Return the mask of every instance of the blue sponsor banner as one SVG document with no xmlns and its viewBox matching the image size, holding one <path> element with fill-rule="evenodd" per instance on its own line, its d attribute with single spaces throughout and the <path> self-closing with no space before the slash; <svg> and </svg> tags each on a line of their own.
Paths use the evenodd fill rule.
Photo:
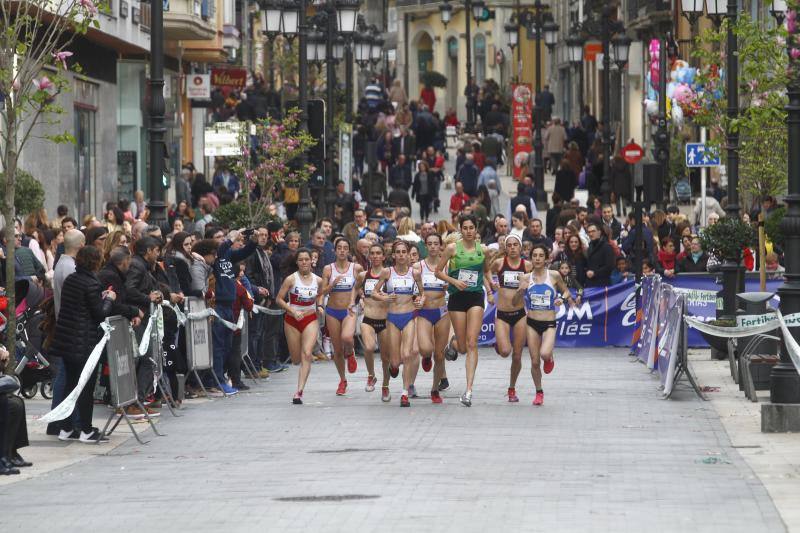
<svg viewBox="0 0 800 533">
<path fill-rule="evenodd" d="M 556 347 L 580 347 L 625 346 L 629 344 L 635 326 L 636 314 L 634 282 L 627 282 L 605 288 L 588 288 L 584 290 L 581 303 L 573 309 L 566 304 L 557 310 L 557 334 Z M 494 344 L 495 305 L 486 305 L 483 324 L 478 340 L 480 345 L 489 345 Z"/>
<path fill-rule="evenodd" d="M 584 290 L 581 304 L 572 309 L 566 304 L 557 310 L 557 334 L 556 347 L 567 347 L 629 346 L 636 324 L 635 284 L 631 281 L 604 288 L 588 288 Z M 664 277 L 663 282 L 671 284 L 677 293 L 684 296 L 688 314 L 707 320 L 713 320 L 716 315 L 716 295 L 720 288 L 714 275 Z M 481 346 L 494 344 L 495 306 L 486 304 L 483 323 L 478 340 Z M 652 357 L 655 353 L 652 335 L 656 333 L 656 317 L 651 324 L 644 323 L 638 355 Z M 688 343 L 690 347 L 704 347 L 708 346 L 696 330 L 690 329 Z M 758 277 L 747 277 L 746 288 L 748 292 L 760 290 Z M 767 280 L 767 292 L 775 292 L 783 280 Z"/>
</svg>

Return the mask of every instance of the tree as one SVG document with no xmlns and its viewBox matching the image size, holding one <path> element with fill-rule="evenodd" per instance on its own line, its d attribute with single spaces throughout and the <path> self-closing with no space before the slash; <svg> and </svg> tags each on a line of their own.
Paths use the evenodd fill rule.
<svg viewBox="0 0 800 533">
<path fill-rule="evenodd" d="M 80 67 L 77 63 L 68 64 L 72 55 L 69 48 L 76 36 L 85 34 L 91 26 L 100 27 L 96 17 L 99 11 L 108 9 L 107 5 L 89 0 L 27 0 L 19 2 L 0 1 L 0 166 L 6 177 L 0 207 L 5 222 L 6 256 L 6 292 L 9 303 L 7 332 L 15 332 L 14 247 L 15 191 L 19 155 L 30 138 L 40 131 L 36 128 L 43 124 L 57 124 L 56 116 L 64 112 L 56 100 L 57 94 L 69 89 L 70 81 L 66 74 L 70 70 L 80 72 Z M 74 141 L 68 133 L 44 134 L 45 138 L 58 143 Z M 12 355 L 15 347 L 15 336 L 10 333 L 5 342 Z"/>
<path fill-rule="evenodd" d="M 299 110 L 293 107 L 280 121 L 270 118 L 257 121 L 242 129 L 241 142 L 241 153 L 236 162 L 235 169 L 242 185 L 243 194 L 246 198 L 251 224 L 264 219 L 270 204 L 276 194 L 286 187 L 296 187 L 307 181 L 315 170 L 315 166 L 308 164 L 300 165 L 301 155 L 308 152 L 317 142 L 308 132 L 301 131 L 299 124 Z"/>
<path fill-rule="evenodd" d="M 20 215 L 37 211 L 44 206 L 45 192 L 41 182 L 25 171 L 17 169 L 15 180 L 14 204 L 15 212 Z M 3 190 L 5 186 L 5 177 L 4 173 L 0 172 L 0 190 Z"/>
<path fill-rule="evenodd" d="M 718 29 L 710 28 L 697 37 L 692 55 L 700 60 L 702 66 L 697 77 L 697 84 L 700 89 L 697 93 L 698 110 L 695 116 L 695 124 L 707 127 L 712 135 L 711 143 L 720 148 L 728 132 L 738 131 L 740 138 L 740 170 L 739 185 L 740 193 L 753 199 L 767 195 L 778 195 L 786 191 L 788 147 L 785 106 L 788 101 L 786 93 L 788 57 L 786 53 L 786 30 L 782 26 L 769 28 L 740 12 L 734 31 L 738 39 L 739 49 L 738 57 L 740 86 L 739 91 L 740 112 L 738 118 L 731 120 L 726 115 L 727 99 L 724 67 L 726 56 L 725 48 L 728 19 Z M 726 155 L 724 150 L 720 150 L 722 157 Z"/>
</svg>

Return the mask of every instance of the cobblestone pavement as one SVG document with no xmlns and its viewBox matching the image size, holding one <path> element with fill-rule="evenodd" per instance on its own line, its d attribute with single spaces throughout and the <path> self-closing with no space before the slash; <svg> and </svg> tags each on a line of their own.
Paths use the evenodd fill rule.
<svg viewBox="0 0 800 533">
<path fill-rule="evenodd" d="M 504 400 L 509 362 L 482 348 L 472 408 L 461 407 L 457 399 L 464 382 L 463 360 L 448 364 L 452 387 L 441 406 L 424 399 L 412 400 L 411 409 L 399 408 L 399 381 L 393 380 L 391 404 L 380 403 L 379 391 L 364 393 L 365 371 L 362 363 L 346 397 L 334 396 L 337 380 L 333 364 L 314 364 L 303 407 L 289 403 L 296 383 L 296 369 L 275 376 L 256 391 L 187 408 L 179 420 L 164 414 L 160 426 L 168 435 L 141 447 L 133 439 L 104 455 L 0 488 L 0 530 L 11 531 L 46 523 L 48 531 L 82 531 L 107 525 L 114 531 L 320 531 L 631 531 L 785 531 L 784 525 L 763 487 L 732 446 L 712 407 L 682 389 L 672 401 L 661 401 L 656 380 L 621 350 L 558 350 L 555 373 L 545 377 L 546 405 L 533 408 L 529 364 L 525 360 L 518 390 L 522 402 L 511 405 Z M 430 375 L 419 371 L 418 388 L 421 394 L 430 387 Z"/>
</svg>

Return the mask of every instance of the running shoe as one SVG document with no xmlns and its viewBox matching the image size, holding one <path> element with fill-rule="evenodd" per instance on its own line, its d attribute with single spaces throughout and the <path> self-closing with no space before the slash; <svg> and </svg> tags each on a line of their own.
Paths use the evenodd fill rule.
<svg viewBox="0 0 800 533">
<path fill-rule="evenodd" d="M 348 372 L 352 374 L 356 372 L 358 365 L 357 360 L 354 352 L 355 351 L 351 352 L 347 359 L 347 368 Z"/>
<path fill-rule="evenodd" d="M 438 389 L 441 393 L 449 389 L 450 385 L 449 384 L 449 380 L 446 378 L 442 378 L 439 383 Z"/>
<path fill-rule="evenodd" d="M 226 383 L 223 383 L 221 387 L 225 395 L 229 396 L 237 394 L 239 390 L 231 386 Z"/>
<path fill-rule="evenodd" d="M 443 402 L 438 390 L 434 390 L 430 392 L 431 398 L 431 400 L 433 404 L 442 404 Z"/>
<path fill-rule="evenodd" d="M 461 404 L 467 407 L 471 407 L 472 403 L 472 396 L 471 392 L 465 391 L 460 398 Z"/>
<path fill-rule="evenodd" d="M 402 395 L 400 401 L 400 406 L 403 407 L 410 407 L 409 397 L 406 395 Z"/>
<path fill-rule="evenodd" d="M 540 392 L 536 392 L 535 398 L 533 401 L 533 405 L 538 406 L 544 405 L 543 404 L 543 399 L 544 397 L 543 392 L 539 391 Z"/>
<path fill-rule="evenodd" d="M 345 395 L 347 387 L 347 381 L 345 380 L 341 380 L 338 386 L 336 393 L 336 395 L 342 396 Z"/>
<path fill-rule="evenodd" d="M 425 372 L 430 372 L 432 368 L 432 358 L 430 357 L 423 357 L 422 360 L 422 367 Z"/>
<path fill-rule="evenodd" d="M 544 361 L 543 368 L 545 374 L 549 374 L 553 371 L 554 367 L 554 360 L 552 357 L 549 359 Z"/>
<path fill-rule="evenodd" d="M 515 388 L 511 387 L 508 390 L 507 397 L 508 395 L 508 401 L 511 403 L 515 403 L 519 402 L 519 398 L 516 394 Z"/>
<path fill-rule="evenodd" d="M 100 429 L 92 427 L 89 432 L 85 432 L 81 431 L 80 434 L 79 441 L 86 444 L 101 443 L 107 442 L 109 439 L 98 430 Z"/>
<path fill-rule="evenodd" d="M 61 430 L 58 436 L 58 440 L 63 441 L 70 441 L 79 440 L 81 432 L 80 430 Z"/>
<path fill-rule="evenodd" d="M 399 373 L 399 367 L 393 366 L 394 365 L 390 366 L 390 375 L 393 379 L 394 378 L 398 377 Z"/>
<path fill-rule="evenodd" d="M 452 336 L 446 347 L 445 352 L 445 359 L 449 361 L 453 361 L 457 360 L 458 356 L 457 349 L 453 348 L 453 344 L 457 337 Z"/>
<path fill-rule="evenodd" d="M 303 392 L 301 391 L 297 391 L 294 396 L 292 402 L 292 403 L 296 405 L 300 405 L 304 403 L 303 402 L 302 398 Z"/>
<path fill-rule="evenodd" d="M 375 376 L 368 376 L 367 383 L 365 390 L 367 392 L 373 392 L 375 389 L 375 385 L 377 384 L 377 380 Z"/>
<path fill-rule="evenodd" d="M 389 387 L 382 387 L 382 394 L 381 398 L 382 402 L 390 402 L 391 400 L 391 396 L 390 392 Z"/>
<path fill-rule="evenodd" d="M 411 384 L 408 389 L 409 397 L 412 398 L 418 398 L 418 395 L 416 390 L 415 385 Z"/>
</svg>

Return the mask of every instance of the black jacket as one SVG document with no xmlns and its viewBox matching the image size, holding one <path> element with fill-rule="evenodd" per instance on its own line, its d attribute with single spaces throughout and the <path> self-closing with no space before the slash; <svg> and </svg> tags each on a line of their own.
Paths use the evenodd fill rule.
<svg viewBox="0 0 800 533">
<path fill-rule="evenodd" d="M 255 253 L 248 258 L 245 263 L 246 267 L 245 273 L 253 286 L 266 288 L 273 300 L 280 286 L 275 284 L 275 271 L 274 266 L 264 250 L 257 249 Z M 257 304 L 264 305 L 270 303 L 256 293 L 254 296 Z"/>
<path fill-rule="evenodd" d="M 683 259 L 676 263 L 676 272 L 707 272 L 707 265 L 709 257 L 707 253 L 703 252 L 701 256 L 697 262 L 694 261 L 690 253 L 686 255 Z"/>
<path fill-rule="evenodd" d="M 408 190 L 412 182 L 412 176 L 410 167 L 407 163 L 404 165 L 395 164 L 389 171 L 389 184 L 391 188 Z"/>
<path fill-rule="evenodd" d="M 577 177 L 573 171 L 569 169 L 559 169 L 555 175 L 555 181 L 554 192 L 558 193 L 559 195 L 564 201 L 569 202 L 574 196 L 575 188 L 578 186 Z"/>
<path fill-rule="evenodd" d="M 518 194 L 510 199 L 510 203 L 511 213 L 515 213 L 517 205 L 522 205 L 525 207 L 528 218 L 532 218 L 533 214 L 531 204 L 532 197 L 525 194 Z"/>
<path fill-rule="evenodd" d="M 424 178 L 422 172 L 416 172 L 412 186 L 411 197 L 420 201 L 419 193 L 421 186 L 421 179 L 427 179 L 427 197 L 429 198 L 434 196 L 436 179 L 435 174 L 431 172 L 426 172 Z"/>
<path fill-rule="evenodd" d="M 136 306 L 143 311 L 145 315 L 149 314 L 150 304 L 149 294 L 153 291 L 159 290 L 159 285 L 153 274 L 152 270 L 142 256 L 138 255 L 134 255 L 125 279 L 125 287 L 127 291 L 127 302 Z"/>
<path fill-rule="evenodd" d="M 612 223 L 607 223 L 603 218 L 602 221 L 603 226 L 609 227 L 611 230 L 613 240 L 618 240 L 621 233 L 622 229 L 621 223 L 614 217 L 611 222 Z"/>
<path fill-rule="evenodd" d="M 56 323 L 53 342 L 49 353 L 53 356 L 61 357 L 77 364 L 85 361 L 101 337 L 100 323 L 107 317 L 115 314 L 116 309 L 113 301 L 103 299 L 101 295 L 103 288 L 97 275 L 78 266 L 76 272 L 67 277 L 62 288 L 62 298 L 60 312 Z"/>
<path fill-rule="evenodd" d="M 109 262 L 104 268 L 99 271 L 97 275 L 101 285 L 102 290 L 110 288 L 117 294 L 114 303 L 115 308 L 119 314 L 129 319 L 136 317 L 139 313 L 139 308 L 128 303 L 127 292 L 125 285 L 125 276 L 113 263 Z"/>
<path fill-rule="evenodd" d="M 181 292 L 187 297 L 192 296 L 202 299 L 204 296 L 202 290 L 192 290 L 192 279 L 189 259 L 188 261 L 182 254 L 175 253 L 175 254 L 165 258 L 164 265 L 166 271 L 167 277 L 170 281 L 170 287 L 171 291 L 176 293 Z"/>
<path fill-rule="evenodd" d="M 610 285 L 610 275 L 615 267 L 615 254 L 611 246 L 603 238 L 590 242 L 587 252 L 587 260 L 586 271 L 594 271 L 594 277 L 590 278 L 586 277 L 585 284 L 586 287 L 601 287 Z"/>
</svg>

